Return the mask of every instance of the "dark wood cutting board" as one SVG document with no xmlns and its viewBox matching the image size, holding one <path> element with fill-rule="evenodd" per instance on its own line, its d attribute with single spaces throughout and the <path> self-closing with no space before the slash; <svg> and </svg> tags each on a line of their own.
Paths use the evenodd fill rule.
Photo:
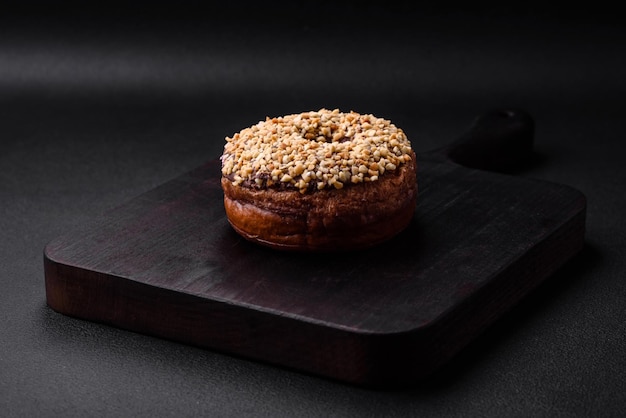
<svg viewBox="0 0 626 418">
<path fill-rule="evenodd" d="M 479 119 L 460 140 L 446 148 L 418 155 L 418 203 L 413 221 L 403 233 L 381 246 L 349 254 L 303 254 L 278 252 L 245 241 L 234 232 L 225 217 L 218 159 L 208 163 L 128 202 L 88 224 L 49 243 L 44 250 L 46 294 L 49 306 L 60 313 L 357 384 L 379 386 L 407 383 L 427 377 L 581 249 L 584 241 L 586 199 L 579 191 L 566 186 L 490 171 L 504 170 L 524 161 L 532 152 L 533 120 L 523 111 L 490 112 Z"/>
</svg>

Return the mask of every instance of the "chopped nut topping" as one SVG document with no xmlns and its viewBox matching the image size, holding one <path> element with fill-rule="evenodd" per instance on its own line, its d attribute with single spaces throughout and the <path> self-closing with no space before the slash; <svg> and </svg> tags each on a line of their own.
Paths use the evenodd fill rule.
<svg viewBox="0 0 626 418">
<path fill-rule="evenodd" d="M 343 113 L 338 110 L 321 110 L 266 119 L 227 138 L 222 157 L 222 174 L 236 184 L 255 188 L 274 187 L 286 187 L 305 192 L 324 189 L 327 185 L 339 189 L 347 185 L 370 181 L 376 181 L 386 172 L 393 172 L 400 165 L 411 160 L 411 144 L 404 132 L 389 121 L 369 114 L 363 115 L 355 112 Z"/>
</svg>

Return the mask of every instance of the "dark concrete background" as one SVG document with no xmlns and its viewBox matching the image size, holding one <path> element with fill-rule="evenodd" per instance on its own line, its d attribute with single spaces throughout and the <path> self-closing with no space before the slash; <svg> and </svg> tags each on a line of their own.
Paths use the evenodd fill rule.
<svg viewBox="0 0 626 418">
<path fill-rule="evenodd" d="M 0 408 L 6 416 L 508 416 L 618 416 L 626 407 L 626 260 L 624 137 L 626 32 L 621 15 L 613 10 L 467 7 L 450 11 L 434 7 L 404 6 L 400 3 L 319 2 L 307 7 L 266 3 L 245 8 L 237 3 L 208 8 L 199 2 L 155 3 L 149 8 L 139 3 L 97 2 L 86 6 L 78 2 L 45 3 L 34 1 L 7 5 L 0 17 L 0 237 Z M 583 253 L 500 320 L 429 383 L 394 391 L 368 390 L 58 315 L 45 305 L 42 258 L 43 245 L 61 233 L 221 154 L 224 137 L 265 117 L 324 107 L 350 109 L 389 118 L 407 132 L 417 152 L 443 146 L 458 137 L 478 114 L 496 107 L 520 107 L 535 117 L 537 160 L 518 175 L 567 184 L 581 190 L 588 198 L 587 245 Z"/>
</svg>

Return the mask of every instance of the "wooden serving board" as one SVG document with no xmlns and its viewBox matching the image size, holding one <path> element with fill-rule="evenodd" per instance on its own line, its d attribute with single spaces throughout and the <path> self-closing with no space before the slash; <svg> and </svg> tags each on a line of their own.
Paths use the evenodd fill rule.
<svg viewBox="0 0 626 418">
<path fill-rule="evenodd" d="M 453 356 L 497 318 L 583 248 L 586 197 L 570 187 L 483 170 L 504 169 L 524 160 L 532 152 L 533 120 L 521 111 L 498 111 L 479 118 L 467 134 L 449 147 L 418 156 L 418 203 L 412 224 L 396 238 L 378 247 L 354 253 L 330 254 L 282 253 L 247 242 L 235 233 L 225 218 L 218 160 L 212 161 L 130 201 L 80 229 L 50 242 L 45 249 L 45 279 L 48 306 L 60 313 L 357 384 L 377 386 L 406 383 L 425 378 Z"/>
</svg>

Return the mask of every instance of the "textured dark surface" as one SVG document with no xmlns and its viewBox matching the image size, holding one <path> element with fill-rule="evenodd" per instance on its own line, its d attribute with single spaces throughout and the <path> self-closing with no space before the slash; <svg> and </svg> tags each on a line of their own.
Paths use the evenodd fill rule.
<svg viewBox="0 0 626 418">
<path fill-rule="evenodd" d="M 408 415 L 475 416 L 531 415 L 616 416 L 626 408 L 626 290 L 624 253 L 626 249 L 624 143 L 624 29 L 617 13 L 559 13 L 541 10 L 512 13 L 469 10 L 447 14 L 437 10 L 392 12 L 368 3 L 365 20 L 386 19 L 385 25 L 301 17 L 298 10 L 286 11 L 288 19 L 275 16 L 270 27 L 235 19 L 163 10 L 147 16 L 137 9 L 115 17 L 114 4 L 104 12 L 73 7 L 0 17 L 0 202 L 1 264 L 0 406 L 5 415 L 119 416 L 188 415 L 404 416 Z M 58 235 L 221 154 L 222 138 L 268 115 L 313 109 L 323 106 L 366 111 L 391 119 L 405 130 L 419 152 L 445 145 L 464 130 L 473 117 L 492 107 L 513 106 L 526 109 L 536 118 L 537 159 L 517 175 L 571 185 L 588 197 L 587 240 L 583 252 L 474 342 L 431 384 L 393 391 L 365 390 L 245 360 L 59 315 L 45 306 L 42 254 L 44 245 Z"/>
<path fill-rule="evenodd" d="M 382 386 L 416 383 L 446 361 L 520 299 L 578 253 L 583 247 L 586 203 L 583 195 L 570 187 L 461 167 L 449 161 L 430 161 L 418 154 L 420 195 L 411 224 L 394 239 L 370 249 L 349 252 L 308 254 L 279 252 L 248 243 L 231 228 L 224 212 L 219 159 L 213 160 L 114 209 L 81 230 L 69 231 L 45 246 L 46 303 L 55 310 L 68 315 L 277 364 L 352 383 Z"/>
</svg>

